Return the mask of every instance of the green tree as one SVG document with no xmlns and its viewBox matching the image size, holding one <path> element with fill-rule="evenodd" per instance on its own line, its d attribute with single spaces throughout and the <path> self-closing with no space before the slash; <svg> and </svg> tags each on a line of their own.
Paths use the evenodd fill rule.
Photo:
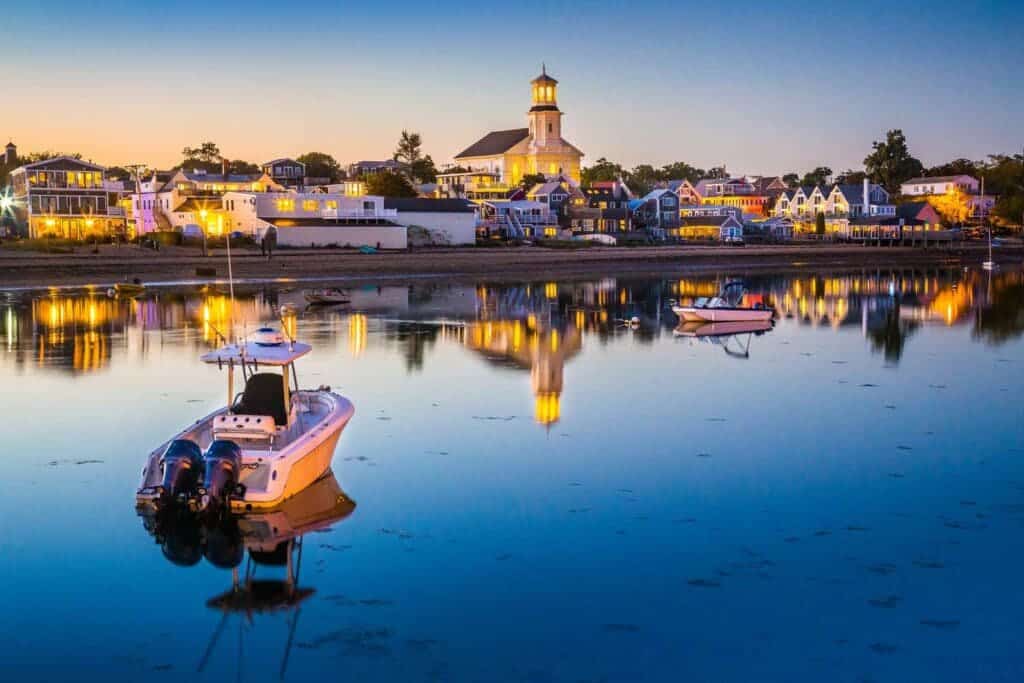
<svg viewBox="0 0 1024 683">
<path fill-rule="evenodd" d="M 835 182 L 838 184 L 861 185 L 867 176 L 866 172 L 860 171 L 856 171 L 851 169 L 847 169 L 841 173 L 835 178 Z"/>
<path fill-rule="evenodd" d="M 621 165 L 609 161 L 605 158 L 601 156 L 592 166 L 584 167 L 581 171 L 581 181 L 584 186 L 588 186 L 596 182 L 614 181 L 624 177 L 627 174 Z"/>
<path fill-rule="evenodd" d="M 872 181 L 881 184 L 891 193 L 898 193 L 901 183 L 923 173 L 923 166 L 920 161 L 910 154 L 904 133 L 899 129 L 888 130 L 885 142 L 874 141 L 873 150 L 864 160 L 864 164 L 867 174 Z"/>
<path fill-rule="evenodd" d="M 782 181 L 790 188 L 796 188 L 800 183 L 800 178 L 799 174 L 795 173 L 787 173 L 781 177 Z"/>
<path fill-rule="evenodd" d="M 815 219 L 815 233 L 820 236 L 824 235 L 826 226 L 824 213 L 818 212 Z"/>
<path fill-rule="evenodd" d="M 367 194 L 388 197 L 401 197 L 408 198 L 417 196 L 417 191 L 403 174 L 382 171 L 365 177 Z"/>
<path fill-rule="evenodd" d="M 661 180 L 688 180 L 693 184 L 705 176 L 705 170 L 692 166 L 685 162 L 679 161 L 661 167 L 659 172 Z"/>
<path fill-rule="evenodd" d="M 331 182 L 335 182 L 341 179 L 342 169 L 340 165 L 334 157 L 326 153 L 318 152 L 308 152 L 296 158 L 296 161 L 304 164 L 306 176 L 313 178 L 328 178 Z"/>
<path fill-rule="evenodd" d="M 261 173 L 261 168 L 256 164 L 242 160 L 229 160 L 227 163 L 227 170 L 229 174 L 244 175 L 249 175 Z"/>
<path fill-rule="evenodd" d="M 436 182 L 437 174 L 437 169 L 431 156 L 429 154 L 413 163 L 410 167 L 410 175 L 421 183 L 432 183 Z"/>
<path fill-rule="evenodd" d="M 833 174 L 831 168 L 820 166 L 804 175 L 800 184 L 806 186 L 827 185 L 829 179 Z"/>
<path fill-rule="evenodd" d="M 984 164 L 980 162 L 975 162 L 964 158 L 960 158 L 955 160 L 928 168 L 924 175 L 931 176 L 969 175 L 977 178 L 984 168 Z"/>
<path fill-rule="evenodd" d="M 537 185 L 545 183 L 548 179 L 542 174 L 525 174 L 521 180 L 520 185 L 524 190 L 528 191 Z"/>
</svg>

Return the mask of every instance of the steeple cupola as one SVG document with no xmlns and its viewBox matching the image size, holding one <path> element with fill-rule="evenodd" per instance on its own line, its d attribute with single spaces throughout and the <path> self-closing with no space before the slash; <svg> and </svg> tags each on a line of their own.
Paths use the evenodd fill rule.
<svg viewBox="0 0 1024 683">
<path fill-rule="evenodd" d="M 558 81 L 546 73 L 546 66 L 542 65 L 542 74 L 531 81 L 532 91 L 532 106 L 528 113 L 530 134 L 533 139 L 533 146 L 543 148 L 561 143 L 561 113 L 557 105 L 557 85 Z"/>
<path fill-rule="evenodd" d="M 542 74 L 531 81 L 532 91 L 532 105 L 531 112 L 537 111 L 552 110 L 557 111 L 557 87 L 558 81 L 550 76 L 546 72 L 546 66 L 542 64 Z"/>
</svg>

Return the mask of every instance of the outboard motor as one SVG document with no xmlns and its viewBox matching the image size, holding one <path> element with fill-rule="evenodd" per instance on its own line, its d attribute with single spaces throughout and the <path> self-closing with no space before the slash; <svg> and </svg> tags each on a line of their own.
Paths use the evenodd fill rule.
<svg viewBox="0 0 1024 683">
<path fill-rule="evenodd" d="M 238 484 L 241 470 L 241 449 L 235 442 L 227 440 L 215 440 L 211 445 L 203 458 L 205 470 L 204 483 L 198 490 L 199 496 L 199 510 L 207 510 L 212 506 L 222 509 L 227 508 L 228 497 L 235 489 Z"/>
<path fill-rule="evenodd" d="M 198 445 L 192 441 L 184 439 L 177 439 L 170 443 L 159 461 L 162 474 L 161 490 L 163 499 L 169 498 L 173 500 L 191 496 L 196 489 L 203 471 L 203 455 Z"/>
</svg>

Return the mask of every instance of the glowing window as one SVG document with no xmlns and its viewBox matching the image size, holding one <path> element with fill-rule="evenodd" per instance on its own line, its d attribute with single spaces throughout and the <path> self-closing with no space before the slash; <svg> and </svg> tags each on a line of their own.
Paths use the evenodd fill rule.
<svg viewBox="0 0 1024 683">
<path fill-rule="evenodd" d="M 278 211 L 283 212 L 294 212 L 295 208 L 295 203 L 293 199 L 285 199 L 283 198 L 276 201 L 276 207 Z"/>
<path fill-rule="evenodd" d="M 304 200 L 302 203 L 302 207 L 303 211 L 317 211 L 319 207 L 319 202 L 316 200 Z"/>
</svg>

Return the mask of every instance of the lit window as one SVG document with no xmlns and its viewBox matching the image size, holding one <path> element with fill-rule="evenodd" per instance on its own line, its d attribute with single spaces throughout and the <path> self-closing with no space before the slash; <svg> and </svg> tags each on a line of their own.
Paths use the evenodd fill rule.
<svg viewBox="0 0 1024 683">
<path fill-rule="evenodd" d="M 294 212 L 295 208 L 295 204 L 293 199 L 287 199 L 283 198 L 276 201 L 276 207 L 278 211 L 283 212 Z"/>
<path fill-rule="evenodd" d="M 303 211 L 317 211 L 319 207 L 319 202 L 316 200 L 304 200 L 302 203 L 302 207 Z"/>
</svg>

